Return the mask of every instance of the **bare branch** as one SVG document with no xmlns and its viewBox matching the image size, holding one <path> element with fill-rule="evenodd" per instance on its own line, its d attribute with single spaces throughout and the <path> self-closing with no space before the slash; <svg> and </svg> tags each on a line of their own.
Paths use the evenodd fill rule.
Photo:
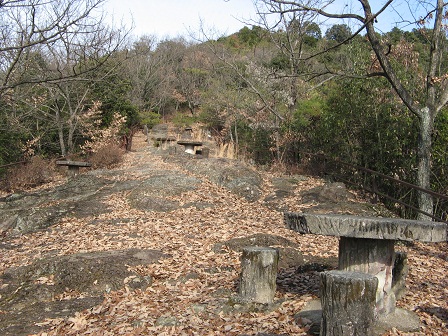
<svg viewBox="0 0 448 336">
<path fill-rule="evenodd" d="M 0 93 L 21 85 L 47 82 L 54 83 L 65 80 L 73 80 L 81 75 L 96 70 L 106 62 L 110 54 L 123 44 L 128 34 L 123 28 L 114 31 L 104 25 L 104 17 L 97 12 L 105 0 L 24 0 L 16 1 L 12 0 L 0 2 L 0 12 L 3 24 L 0 28 Z M 51 68 L 34 71 L 32 75 L 27 69 L 33 63 L 32 58 L 41 57 Z M 89 59 L 90 67 L 79 67 L 80 62 L 84 63 Z M 69 66 L 71 70 L 67 71 Z"/>
<path fill-rule="evenodd" d="M 274 0 L 268 0 L 271 2 L 278 4 L 288 5 L 292 7 L 291 8 L 283 11 L 283 13 L 290 12 L 295 12 L 299 11 L 306 12 L 314 12 L 318 14 L 328 18 L 343 19 L 355 19 L 359 21 L 364 22 L 364 18 L 360 15 L 348 13 L 349 14 L 340 14 L 330 13 L 325 11 L 321 8 L 305 5 L 296 1 Z M 390 3 L 393 0 L 389 0 Z"/>
<path fill-rule="evenodd" d="M 372 19 L 371 18 L 375 16 L 372 13 L 370 5 L 367 0 L 359 0 L 362 4 L 366 19 L 366 24 L 367 36 L 381 66 L 384 70 L 385 76 L 393 87 L 402 100 L 404 104 L 408 107 L 411 112 L 418 116 L 420 115 L 418 107 L 414 104 L 414 100 L 410 94 L 403 85 L 392 66 L 389 60 L 385 54 L 376 34 Z M 389 3 L 392 1 L 390 0 L 387 2 Z"/>
</svg>

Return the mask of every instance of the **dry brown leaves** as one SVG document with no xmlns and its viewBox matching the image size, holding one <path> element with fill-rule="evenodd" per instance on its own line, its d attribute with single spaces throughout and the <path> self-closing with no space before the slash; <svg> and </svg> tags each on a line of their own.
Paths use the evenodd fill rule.
<svg viewBox="0 0 448 336">
<path fill-rule="evenodd" d="M 308 328 L 305 321 L 295 321 L 294 316 L 313 296 L 309 294 L 277 293 L 276 301 L 282 303 L 273 312 L 257 313 L 238 312 L 226 313 L 219 310 L 228 300 L 228 295 L 218 295 L 223 292 L 235 293 L 237 280 L 240 272 L 239 254 L 230 250 L 225 253 L 215 253 L 212 249 L 213 245 L 231 238 L 242 237 L 257 233 L 268 233 L 282 236 L 298 243 L 304 254 L 323 256 L 337 256 L 337 239 L 308 235 L 300 236 L 283 227 L 282 214 L 264 207 L 261 202 L 250 203 L 205 180 L 194 192 L 186 193 L 176 199 L 184 203 L 198 200 L 213 203 L 214 207 L 201 210 L 185 208 L 165 213 L 145 212 L 131 208 L 128 204 L 124 193 L 118 193 L 104 200 L 110 207 L 109 213 L 82 219 L 66 218 L 46 232 L 40 232 L 16 238 L 12 243 L 18 245 L 16 250 L 4 250 L 0 267 L 0 272 L 9 267 L 30 264 L 33 260 L 53 254 L 70 254 L 80 252 L 134 248 L 145 248 L 158 249 L 172 256 L 153 265 L 134 267 L 136 274 L 153 276 L 154 283 L 145 290 L 131 291 L 125 284 L 132 279 L 126 279 L 122 290 L 106 294 L 102 304 L 65 319 L 35 321 L 47 329 L 38 336 L 61 335 L 233 335 L 267 333 L 297 335 L 306 335 Z M 416 311 L 424 324 L 423 333 L 429 335 L 441 335 L 447 320 L 448 283 L 445 273 L 447 269 L 447 243 L 431 245 L 416 244 L 411 247 L 402 247 L 408 252 L 410 265 L 409 294 L 399 302 L 400 306 Z M 152 156 L 143 149 L 129 154 L 120 169 L 129 169 L 132 173 L 121 178 L 144 178 L 134 167 L 149 165 L 158 169 L 183 170 L 177 166 L 163 162 L 156 156 Z M 287 200 L 294 211 L 302 210 L 298 196 Z M 323 182 L 319 180 L 308 180 L 299 188 L 310 188 Z M 70 298 L 80 293 L 66 293 L 66 298 Z M 402 335 L 397 331 L 391 331 L 388 335 Z M 52 282 L 46 278 L 39 281 Z M 134 144 L 139 145 L 137 137 Z"/>
</svg>

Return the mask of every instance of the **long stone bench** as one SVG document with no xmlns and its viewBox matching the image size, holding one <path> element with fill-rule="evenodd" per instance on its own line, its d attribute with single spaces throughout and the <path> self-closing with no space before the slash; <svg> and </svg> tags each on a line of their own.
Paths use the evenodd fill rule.
<svg viewBox="0 0 448 336">
<path fill-rule="evenodd" d="M 394 247 L 395 241 L 445 242 L 447 238 L 447 225 L 444 223 L 388 218 L 361 217 L 344 215 L 329 215 L 296 213 L 286 212 L 284 216 L 286 226 L 292 230 L 305 234 L 313 234 L 340 237 L 339 244 L 339 270 L 371 274 L 378 278 L 378 287 L 376 295 L 376 308 L 379 315 L 385 316 L 394 312 L 396 300 L 392 287 L 392 280 L 395 255 Z"/>
<path fill-rule="evenodd" d="M 67 161 L 56 161 L 56 164 L 62 166 L 68 166 L 68 171 L 70 176 L 76 176 L 79 172 L 79 168 L 82 167 L 89 167 L 92 165 L 91 164 L 87 162 L 77 161 L 65 160 Z"/>
<path fill-rule="evenodd" d="M 154 146 L 160 149 L 166 149 L 166 147 L 170 147 L 177 139 L 173 137 L 168 136 L 166 137 L 159 137 L 153 138 L 154 140 Z"/>
</svg>

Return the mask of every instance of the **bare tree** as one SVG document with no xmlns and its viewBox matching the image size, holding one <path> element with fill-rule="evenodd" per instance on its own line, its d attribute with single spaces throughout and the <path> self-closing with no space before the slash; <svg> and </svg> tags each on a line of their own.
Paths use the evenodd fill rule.
<svg viewBox="0 0 448 336">
<path fill-rule="evenodd" d="M 102 73 L 100 79 L 94 73 L 101 68 L 126 40 L 128 32 L 123 26 L 118 29 L 108 27 L 105 23 L 102 5 L 105 0 L 7 0 L 0 2 L 0 97 L 7 100 L 12 97 L 25 106 L 32 107 L 33 115 L 25 114 L 16 116 L 16 120 L 33 118 L 51 123 L 58 133 L 60 149 L 63 156 L 69 154 L 74 148 L 73 138 L 78 124 L 77 119 L 85 109 L 90 86 L 96 81 L 103 80 L 106 75 Z"/>
<path fill-rule="evenodd" d="M 25 84 L 49 82 L 53 83 L 78 77 L 84 73 L 92 71 L 104 63 L 109 55 L 121 45 L 127 33 L 122 30 L 111 30 L 105 25 L 101 7 L 105 0 L 5 0 L 0 2 L 0 95 L 9 89 Z M 41 71 L 30 71 L 33 65 L 33 57 L 37 52 L 44 59 L 51 59 L 52 63 L 48 68 Z M 80 62 L 88 63 L 88 66 L 78 67 Z"/>
<path fill-rule="evenodd" d="M 181 80 L 182 70 L 182 63 L 188 49 L 189 45 L 185 39 L 163 40 L 156 43 L 155 37 L 143 36 L 133 44 L 133 46 L 128 54 L 128 58 L 124 65 L 123 72 L 136 74 L 130 78 L 131 86 L 130 98 L 133 103 L 138 106 L 143 114 L 149 112 L 157 112 L 160 116 L 164 118 L 171 107 L 177 103 L 179 105 L 178 98 L 183 102 L 182 96 L 177 89 Z"/>
<path fill-rule="evenodd" d="M 377 32 L 377 22 L 386 9 L 391 8 L 394 4 L 395 0 L 387 0 L 378 10 L 373 11 L 369 0 L 361 0 L 355 1 L 360 5 L 358 11 L 335 13 L 326 9 L 335 1 L 317 1 L 313 2 L 298 0 L 291 1 L 283 0 L 258 0 L 264 3 L 277 6 L 289 6 L 288 12 L 312 12 L 327 18 L 346 20 L 353 20 L 359 23 L 359 28 L 355 33 L 342 43 L 346 42 L 363 31 L 365 31 L 372 50 L 380 67 L 379 71 L 367 73 L 365 77 L 382 76 L 387 79 L 403 103 L 418 120 L 419 127 L 418 148 L 418 185 L 423 188 L 430 189 L 432 138 L 434 130 L 434 121 L 439 113 L 448 101 L 448 76 L 442 64 L 446 50 L 446 26 L 444 22 L 446 18 L 446 8 L 448 4 L 442 0 L 422 1 L 413 1 L 414 5 L 420 6 L 426 13 L 420 18 L 415 18 L 411 12 L 408 19 L 401 12 L 402 20 L 420 26 L 428 24 L 432 25 L 429 38 L 430 42 L 430 47 L 428 51 L 428 62 L 426 67 L 422 85 L 424 92 L 418 92 L 413 85 L 401 79 L 390 58 L 390 46 L 383 42 Z M 420 219 L 427 219 L 426 214 L 433 214 L 433 199 L 428 193 L 420 192 L 419 199 Z M 408 1 L 409 9 L 412 1 Z M 356 8 L 348 6 L 344 8 Z"/>
</svg>

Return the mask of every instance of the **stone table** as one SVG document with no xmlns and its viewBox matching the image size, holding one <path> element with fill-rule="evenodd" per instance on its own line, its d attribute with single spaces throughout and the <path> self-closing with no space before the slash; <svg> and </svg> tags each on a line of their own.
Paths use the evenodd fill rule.
<svg viewBox="0 0 448 336">
<path fill-rule="evenodd" d="M 198 141 L 186 140 L 181 140 L 176 143 L 185 147 L 185 152 L 189 154 L 195 154 L 195 147 L 197 147 L 202 146 L 202 142 Z"/>
<path fill-rule="evenodd" d="M 286 212 L 284 216 L 286 227 L 303 234 L 313 234 L 340 237 L 339 246 L 339 269 L 345 271 L 367 273 L 378 277 L 378 287 L 376 297 L 376 308 L 379 315 L 385 316 L 394 312 L 396 299 L 392 287 L 392 274 L 395 256 L 394 245 L 396 241 L 444 242 L 447 238 L 447 225 L 443 223 L 391 218 L 362 217 L 343 215 L 331 215 L 296 213 Z"/>
</svg>

